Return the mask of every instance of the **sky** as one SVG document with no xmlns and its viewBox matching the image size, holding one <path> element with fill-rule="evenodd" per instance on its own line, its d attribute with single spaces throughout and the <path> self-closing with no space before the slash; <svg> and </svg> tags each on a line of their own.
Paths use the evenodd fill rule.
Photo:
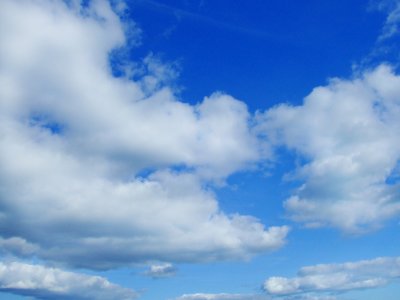
<svg viewBox="0 0 400 300">
<path fill-rule="evenodd" d="M 238 1 L 216 0 L 0 0 L 0 299 L 80 300 L 398 300 L 400 293 L 400 70 L 400 2 L 396 0 L 302 0 Z"/>
</svg>

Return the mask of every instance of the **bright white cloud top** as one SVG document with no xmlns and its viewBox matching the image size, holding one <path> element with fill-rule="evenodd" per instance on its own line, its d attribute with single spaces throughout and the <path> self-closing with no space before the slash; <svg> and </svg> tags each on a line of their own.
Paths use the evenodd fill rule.
<svg viewBox="0 0 400 300">
<path fill-rule="evenodd" d="M 328 86 L 315 88 L 311 94 L 306 97 L 303 106 L 280 105 L 259 115 L 260 129 L 277 145 L 283 145 L 301 155 L 306 162 L 288 177 L 304 180 L 303 184 L 294 195 L 285 202 L 285 207 L 292 218 L 311 227 L 322 226 L 334 226 L 348 232 L 357 233 L 378 227 L 386 220 L 400 214 L 399 185 L 390 183 L 391 176 L 397 176 L 400 156 L 400 141 L 398 137 L 400 130 L 400 79 L 387 65 L 382 65 L 372 71 L 368 71 L 353 80 L 332 79 Z"/>
<path fill-rule="evenodd" d="M 260 159 L 260 149 L 249 125 L 249 114 L 245 104 L 225 94 L 214 94 L 195 107 L 178 101 L 169 87 L 147 91 L 143 90 L 143 83 L 114 78 L 107 61 L 111 50 L 124 44 L 123 26 L 106 1 L 95 1 L 83 11 L 75 10 L 58 1 L 23 1 L 3 1 L 1 5 L 1 82 L 1 131 L 0 174 L 4 209 L 1 224 L 8 236 L 3 238 L 16 238 L 38 246 L 34 254 L 44 259 L 81 267 L 100 269 L 147 261 L 206 261 L 245 258 L 257 253 L 278 248 L 284 244 L 288 228 L 284 226 L 265 229 L 263 225 L 251 217 L 238 215 L 228 216 L 221 211 L 211 190 L 205 187 L 210 182 L 223 179 L 233 172 L 249 167 Z M 141 177 L 139 171 L 155 169 L 148 177 Z M 183 166 L 184 171 L 173 171 L 177 166 Z"/>
</svg>

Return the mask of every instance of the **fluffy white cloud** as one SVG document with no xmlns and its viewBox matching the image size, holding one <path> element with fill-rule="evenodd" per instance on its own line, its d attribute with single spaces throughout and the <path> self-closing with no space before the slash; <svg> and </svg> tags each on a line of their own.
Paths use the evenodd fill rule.
<svg viewBox="0 0 400 300">
<path fill-rule="evenodd" d="M 161 264 L 151 265 L 149 269 L 149 270 L 144 274 L 153 278 L 161 278 L 174 276 L 176 273 L 176 269 L 172 264 L 168 263 L 163 263 L 165 264 Z"/>
<path fill-rule="evenodd" d="M 228 216 L 221 211 L 209 185 L 237 171 L 252 167 L 262 156 L 255 136 L 249 123 L 249 114 L 245 104 L 225 94 L 213 94 L 197 105 L 189 105 L 177 100 L 171 88 L 155 81 L 164 82 L 167 71 L 150 57 L 145 62 L 151 71 L 151 80 L 143 73 L 137 80 L 113 77 L 109 59 L 113 50 L 126 44 L 126 35 L 135 35 L 138 31 L 123 24 L 106 1 L 90 1 L 89 6 L 81 6 L 79 1 L 34 0 L 5 0 L 0 3 L 0 163 L 1 232 L 3 248 L 10 252 L 11 244 L 32 245 L 29 252 L 42 259 L 82 267 L 101 269 L 140 262 L 163 261 L 206 261 L 245 258 L 257 253 L 281 247 L 284 243 L 288 228 L 284 226 L 265 229 L 259 221 L 251 217 L 238 215 Z"/>
<path fill-rule="evenodd" d="M 35 297 L 35 299 L 56 299 L 97 300 L 112 300 L 116 299 L 127 300 L 137 299 L 138 295 L 135 291 L 111 283 L 106 279 L 101 277 L 63 271 L 59 269 L 16 262 L 11 263 L 0 263 L 0 291 L 10 292 L 19 295 Z"/>
<path fill-rule="evenodd" d="M 195 107 L 176 100 L 170 88 L 164 87 L 144 93 L 142 79 L 136 82 L 111 77 L 108 56 L 113 49 L 124 44 L 122 26 L 105 1 L 95 1 L 83 16 L 68 9 L 62 2 L 17 0 L 2 2 L 1 56 L 3 68 L 0 81 L 5 88 L 1 95 L 3 99 L 1 106 L 4 117 L 18 118 L 27 121 L 34 119 L 38 127 L 57 123 L 64 131 L 66 147 L 82 158 L 95 157 L 111 160 L 129 174 L 134 174 L 143 168 L 182 165 L 201 168 L 203 172 L 213 177 L 225 176 L 259 159 L 255 137 L 250 134 L 248 124 L 249 115 L 245 104 L 224 94 L 214 94 Z M 154 80 L 164 76 L 154 61 L 147 57 L 146 63 L 152 71 Z"/>
<path fill-rule="evenodd" d="M 264 284 L 264 288 L 270 295 L 288 295 L 301 293 L 318 292 L 337 292 L 360 289 L 374 288 L 383 286 L 394 280 L 400 276 L 400 257 L 384 257 L 375 259 L 339 264 L 324 264 L 306 267 L 300 269 L 298 276 L 293 278 L 279 277 L 271 277 L 266 280 Z"/>
<path fill-rule="evenodd" d="M 304 181 L 303 185 L 285 203 L 285 207 L 292 218 L 309 226 L 336 226 L 348 232 L 357 233 L 380 226 L 384 220 L 400 215 L 399 186 L 395 179 L 398 174 L 400 154 L 400 141 L 398 137 L 400 130 L 400 77 L 393 72 L 389 66 L 383 65 L 352 80 L 332 79 L 328 86 L 315 88 L 300 107 L 283 104 L 273 108 L 259 115 L 259 130 L 269 138 L 275 145 L 284 146 L 294 151 L 303 159 L 304 163 L 288 177 Z"/>
</svg>

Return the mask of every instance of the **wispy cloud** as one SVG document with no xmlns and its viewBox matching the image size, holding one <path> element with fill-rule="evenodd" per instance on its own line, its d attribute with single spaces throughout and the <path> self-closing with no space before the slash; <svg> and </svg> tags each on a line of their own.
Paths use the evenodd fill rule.
<svg viewBox="0 0 400 300">
<path fill-rule="evenodd" d="M 271 295 L 283 295 L 287 296 L 305 293 L 326 292 L 333 293 L 360 289 L 364 289 L 381 287 L 397 279 L 400 275 L 400 258 L 396 257 L 383 257 L 370 260 L 366 260 L 339 264 L 324 264 L 305 267 L 300 270 L 298 276 L 293 278 L 279 277 L 271 277 L 266 280 L 264 284 L 265 290 Z"/>
<path fill-rule="evenodd" d="M 154 278 L 160 278 L 171 277 L 175 275 L 177 270 L 173 265 L 169 263 L 164 263 L 166 264 L 161 264 L 151 265 L 148 271 L 144 273 L 146 274 L 144 275 Z"/>
<path fill-rule="evenodd" d="M 379 36 L 378 41 L 384 41 L 393 37 L 400 33 L 400 1 L 396 0 L 383 0 L 375 3 L 375 7 L 380 10 L 386 13 L 387 15 L 382 31 L 381 35 Z"/>
<path fill-rule="evenodd" d="M 193 12 L 183 9 L 169 5 L 152 0 L 135 0 L 135 5 L 142 5 L 156 10 L 162 13 L 166 13 L 174 15 L 179 19 L 186 19 L 191 21 L 200 23 L 212 27 L 230 31 L 259 38 L 263 38 L 273 40 L 279 42 L 288 42 L 284 37 L 274 34 L 270 32 L 263 31 L 253 28 L 240 26 L 233 23 L 226 22 L 213 18 L 207 16 L 196 12 Z"/>
</svg>

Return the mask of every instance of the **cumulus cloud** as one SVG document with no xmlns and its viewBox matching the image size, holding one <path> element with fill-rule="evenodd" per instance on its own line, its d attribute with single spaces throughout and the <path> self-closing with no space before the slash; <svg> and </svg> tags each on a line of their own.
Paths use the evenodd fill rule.
<svg viewBox="0 0 400 300">
<path fill-rule="evenodd" d="M 11 263 L 0 263 L 0 291 L 9 292 L 24 296 L 29 296 L 44 300 L 49 299 L 56 299 L 97 300 L 112 300 L 116 299 L 127 300 L 137 299 L 138 295 L 135 291 L 113 284 L 104 278 L 97 276 L 92 276 L 76 273 L 63 271 L 59 269 L 17 262 Z"/>
<path fill-rule="evenodd" d="M 4 249 L 34 245 L 28 252 L 42 259 L 77 267 L 104 269 L 141 262 L 209 261 L 247 258 L 254 254 L 281 247 L 289 230 L 286 226 L 266 228 L 257 220 L 248 216 L 224 214 L 219 208 L 211 186 L 237 171 L 253 167 L 263 156 L 250 123 L 250 115 L 244 103 L 225 94 L 216 93 L 194 106 L 178 101 L 172 88 L 162 84 L 149 84 L 145 75 L 135 80 L 127 77 L 114 77 L 109 59 L 114 50 L 126 46 L 126 36 L 137 35 L 139 31 L 125 26 L 107 1 L 90 1 L 88 5 L 81 5 L 80 1 L 23 0 L 5 0 L 0 3 L 0 138 L 0 195 L 2 211 L 0 217 L 2 244 Z M 144 61 L 152 71 L 151 77 L 165 81 L 165 66 L 157 68 L 158 62 L 149 57 Z"/>
<path fill-rule="evenodd" d="M 144 274 L 153 278 L 162 278 L 174 276 L 176 273 L 176 269 L 173 265 L 169 263 L 167 263 L 163 264 L 151 265 L 149 269 L 149 270 Z"/>
<path fill-rule="evenodd" d="M 279 277 L 271 277 L 266 280 L 264 284 L 264 289 L 271 295 L 294 295 L 303 293 L 328 292 L 340 292 L 359 289 L 375 288 L 383 286 L 396 279 L 400 276 L 400 257 L 383 257 L 370 260 L 366 260 L 339 264 L 324 264 L 300 268 L 298 276 L 293 278 Z M 329 295 L 321 297 L 331 297 Z M 319 295 L 314 296 L 319 298 Z"/>
<path fill-rule="evenodd" d="M 398 137 L 400 130 L 400 78 L 388 65 L 382 65 L 371 71 L 367 71 L 363 75 L 352 80 L 332 79 L 327 86 L 317 87 L 305 99 L 303 105 L 295 106 L 284 104 L 274 107 L 259 115 L 259 130 L 269 138 L 271 142 L 278 146 L 284 146 L 293 151 L 302 159 L 303 163 L 293 172 L 287 175 L 288 179 L 300 180 L 304 182 L 284 204 L 290 217 L 311 227 L 326 226 L 334 226 L 351 233 L 359 233 L 379 227 L 386 220 L 400 214 L 399 187 L 397 180 L 400 151 L 400 141 Z"/>
</svg>

